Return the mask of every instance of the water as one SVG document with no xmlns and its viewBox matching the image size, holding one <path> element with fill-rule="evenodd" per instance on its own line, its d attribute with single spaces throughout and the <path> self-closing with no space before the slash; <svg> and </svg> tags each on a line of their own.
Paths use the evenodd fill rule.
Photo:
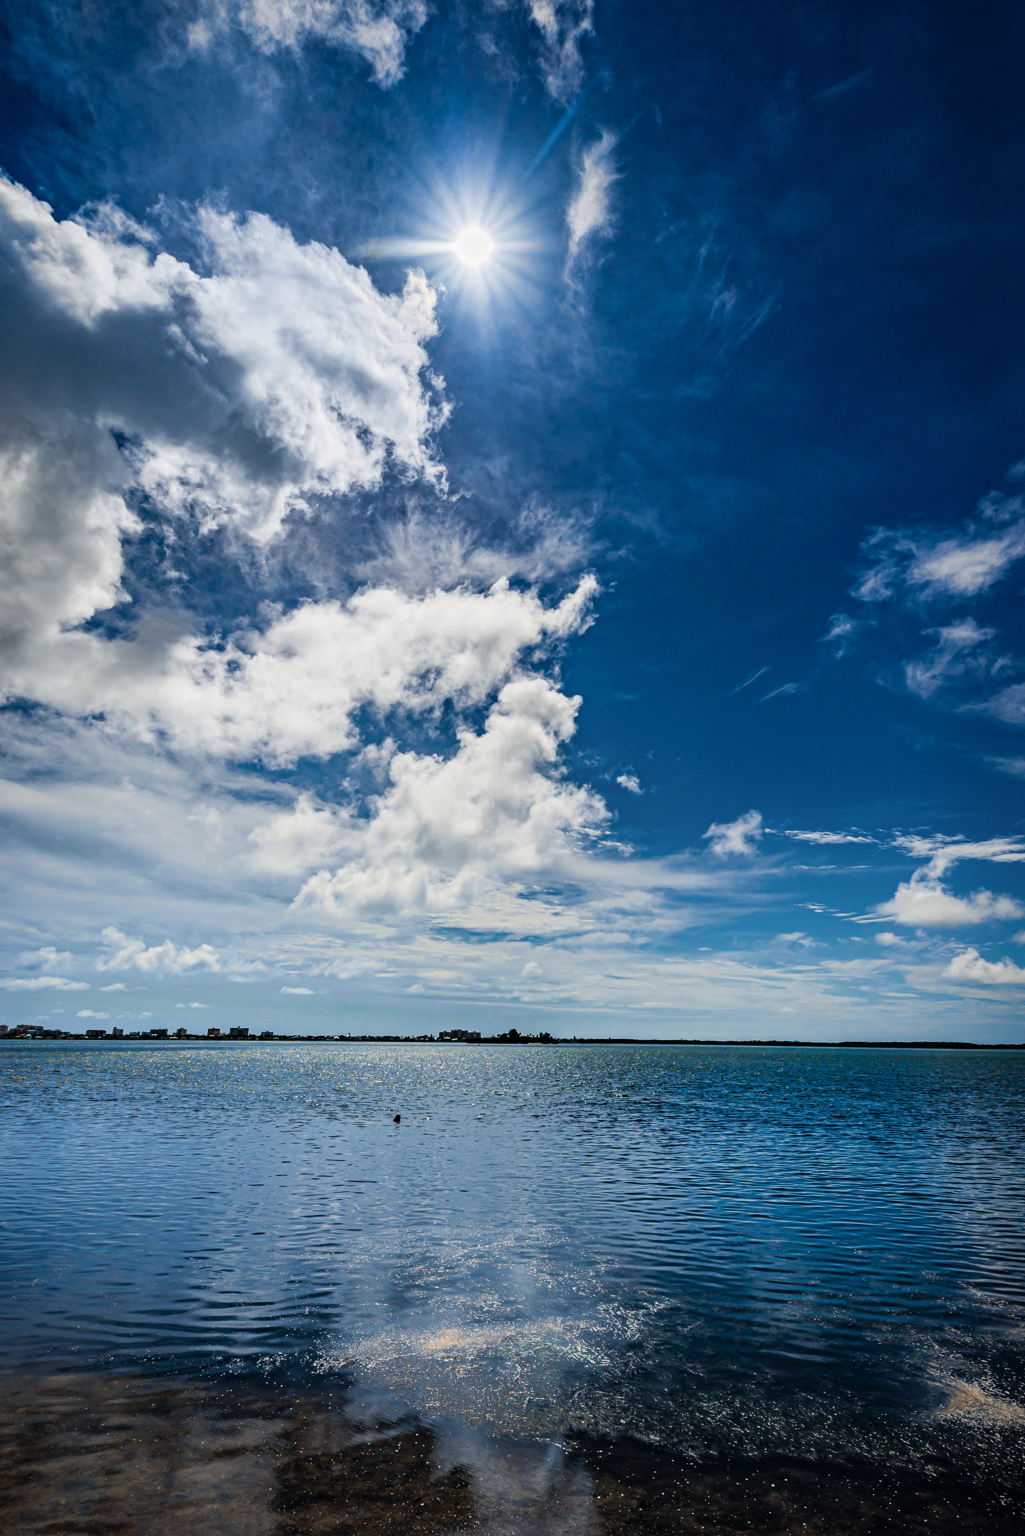
<svg viewBox="0 0 1025 1536">
<path fill-rule="evenodd" d="M 857 1049 L 23 1043 L 0 1050 L 2 1272 L 0 1318 L 8 1492 L 21 1530 L 157 1530 L 155 1424 L 175 1442 L 175 1518 L 201 1510 L 204 1529 L 230 1532 L 764 1530 L 1020 1530 L 1025 1519 L 1025 1056 L 1011 1053 Z"/>
</svg>

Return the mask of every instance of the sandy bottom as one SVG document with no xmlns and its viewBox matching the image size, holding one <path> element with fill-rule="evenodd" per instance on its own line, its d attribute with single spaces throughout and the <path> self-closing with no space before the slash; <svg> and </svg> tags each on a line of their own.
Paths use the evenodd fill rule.
<svg viewBox="0 0 1025 1536">
<path fill-rule="evenodd" d="M 1005 1536 L 1025 1529 L 1025 1509 L 958 1480 L 949 1469 L 929 1465 L 913 1475 L 891 1469 L 785 1458 L 689 1464 L 647 1445 L 628 1441 L 541 1445 L 493 1440 L 452 1427 L 356 1414 L 346 1403 L 300 1391 L 82 1372 L 37 1379 L 0 1377 L 0 1530 L 7 1536 L 410 1536 L 452 1536 L 467 1531 L 499 1536 L 669 1536 L 736 1536 L 749 1532 L 764 1536 L 971 1533 Z"/>
</svg>

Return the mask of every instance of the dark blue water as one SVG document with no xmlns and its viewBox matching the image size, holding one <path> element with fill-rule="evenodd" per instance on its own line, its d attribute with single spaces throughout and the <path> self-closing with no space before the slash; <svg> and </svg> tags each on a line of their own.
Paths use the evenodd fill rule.
<svg viewBox="0 0 1025 1536">
<path fill-rule="evenodd" d="M 969 1481 L 1014 1490 L 1025 1426 L 1025 1058 L 1017 1053 L 856 1049 L 287 1045 L 22 1045 L 0 1047 L 1 1370 L 142 1372 L 171 1379 L 343 1384 L 350 1398 L 473 1435 L 546 1446 L 628 1439 L 682 1458 L 789 1456 L 956 1469 Z"/>
</svg>

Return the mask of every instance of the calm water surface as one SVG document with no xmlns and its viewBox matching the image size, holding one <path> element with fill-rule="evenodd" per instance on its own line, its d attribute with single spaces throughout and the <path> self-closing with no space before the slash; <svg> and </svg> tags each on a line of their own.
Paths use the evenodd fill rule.
<svg viewBox="0 0 1025 1536">
<path fill-rule="evenodd" d="M 135 1394 L 166 1390 L 162 1419 L 206 1446 L 229 1401 L 277 1437 L 275 1499 L 255 1498 L 248 1526 L 237 1488 L 223 1530 L 748 1530 L 736 1491 L 750 1482 L 767 1530 L 842 1529 L 855 1487 L 866 1501 L 913 1492 L 920 1529 L 1021 1529 L 1025 1400 L 1025 1058 L 978 1052 L 744 1048 L 22 1044 L 0 1048 L 2 1149 L 0 1322 L 7 1395 L 38 1428 L 33 1451 L 8 1436 L 11 1481 L 69 1403 L 96 1417 L 99 1392 L 115 1392 L 123 1421 Z M 346 1425 L 333 1475 L 355 1489 L 352 1444 L 387 1444 L 427 1489 L 417 1508 L 442 1498 L 435 1524 L 314 1523 L 309 1488 L 283 1526 L 280 1414 Z M 697 1520 L 698 1478 L 718 1467 L 734 1495 Z M 630 1497 L 658 1481 L 658 1467 L 676 1469 L 659 1518 Z M 802 1476 L 801 1521 L 778 1501 Z M 25 1529 L 72 1530 L 29 1510 Z M 265 1473 L 269 1451 L 244 1451 Z"/>
</svg>

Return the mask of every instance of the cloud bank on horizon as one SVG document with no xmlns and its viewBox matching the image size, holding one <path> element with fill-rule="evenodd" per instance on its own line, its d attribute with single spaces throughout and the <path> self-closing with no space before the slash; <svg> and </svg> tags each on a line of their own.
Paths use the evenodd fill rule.
<svg viewBox="0 0 1025 1536">
<path fill-rule="evenodd" d="M 838 98 L 828 80 L 860 77 L 851 50 L 885 45 L 885 7 L 792 52 L 783 14 L 744 62 L 701 19 L 597 13 L 590 0 L 493 0 L 477 15 L 420 0 L 202 0 L 98 35 L 84 5 L 34 0 L 7 67 L 23 113 L 6 139 L 0 193 L 0 544 L 0 645 L 8 886 L 0 1002 L 5 1021 L 110 1020 L 128 1031 L 194 1009 L 207 1023 L 422 1033 L 465 1015 L 567 1034 L 1022 1039 L 1025 921 L 1023 776 L 1025 503 L 1008 320 L 980 283 L 974 242 L 932 273 L 970 179 L 986 173 L 985 135 L 951 164 L 927 62 L 928 21 L 903 44 L 904 94 L 879 105 L 883 63 Z M 974 317 L 973 339 L 924 340 L 928 290 L 937 315 L 957 304 Z M 467 225 L 494 232 L 493 260 L 463 267 L 457 237 Z M 1014 261 L 1013 220 L 991 216 L 988 261 Z M 895 221 L 901 234 L 886 280 L 863 259 Z M 737 132 L 753 107 L 773 129 L 760 160 Z M 898 131 L 920 172 L 911 195 L 886 153 Z M 828 148 L 830 170 L 801 158 L 810 132 Z M 762 37 L 765 17 L 740 4 L 736 25 Z M 994 63 L 981 39 L 965 68 Z M 839 195 L 868 176 L 872 198 Z"/>
</svg>

